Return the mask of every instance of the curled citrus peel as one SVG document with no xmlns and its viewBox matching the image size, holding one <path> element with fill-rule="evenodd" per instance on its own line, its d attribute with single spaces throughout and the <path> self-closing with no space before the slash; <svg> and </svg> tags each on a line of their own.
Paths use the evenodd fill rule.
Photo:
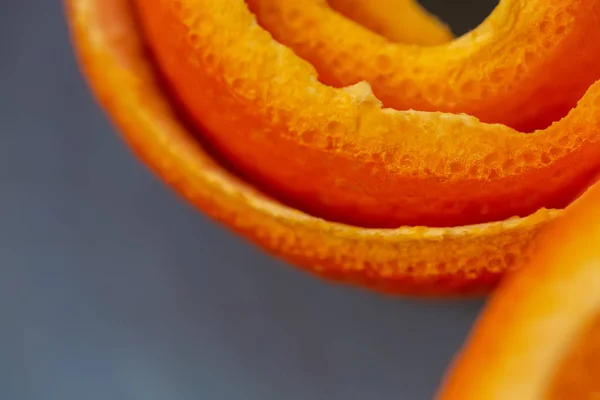
<svg viewBox="0 0 600 400">
<path fill-rule="evenodd" d="M 390 227 L 423 225 L 441 227 L 482 223 L 531 214 L 542 207 L 564 207 L 600 168 L 600 83 L 593 84 L 570 114 L 546 129 L 527 135 L 502 125 L 481 123 L 476 118 L 464 115 L 384 109 L 365 82 L 341 90 L 319 83 L 313 67 L 273 39 L 269 33 L 259 26 L 243 0 L 143 0 L 136 2 L 150 44 L 167 79 L 205 137 L 229 160 L 253 180 L 306 211 L 330 220 L 370 227 Z"/>
<path fill-rule="evenodd" d="M 600 390 L 600 274 L 600 183 L 590 189 L 567 209 L 562 217 L 558 219 L 534 241 L 529 250 L 531 262 L 508 278 L 495 293 L 473 331 L 470 338 L 448 374 L 439 395 L 439 400 L 539 400 L 573 400 L 596 399 Z"/>
<path fill-rule="evenodd" d="M 369 29 L 395 42 L 426 46 L 441 44 L 447 42 L 453 38 L 451 30 L 436 17 L 431 14 L 415 0 L 328 0 L 328 3 L 332 8 Z"/>
<path fill-rule="evenodd" d="M 600 29 L 600 3 L 594 0 L 504 0 L 480 26 L 456 40 L 431 49 L 391 42 L 337 13 L 328 6 L 326 0 L 247 0 L 260 23 L 272 33 L 276 39 L 310 62 L 318 70 L 321 81 L 334 86 L 347 86 L 366 79 L 371 85 L 375 94 L 385 106 L 401 110 L 408 109 L 470 114 L 488 123 L 500 123 L 525 132 L 544 127 L 566 115 L 592 83 L 600 77 Z"/>
<path fill-rule="evenodd" d="M 495 284 L 505 271 L 519 266 L 528 258 L 520 255 L 531 239 L 560 212 L 542 208 L 528 216 L 503 221 L 443 228 L 423 227 L 424 223 L 393 229 L 372 229 L 336 223 L 302 212 L 274 200 L 224 168 L 180 120 L 177 107 L 159 82 L 155 61 L 146 51 L 149 44 L 158 49 L 159 63 L 176 89 L 190 77 L 188 94 L 199 98 L 196 106 L 180 96 L 198 124 L 207 128 L 205 134 L 235 165 L 244 167 L 231 156 L 240 150 L 285 162 L 273 163 L 276 169 L 287 170 L 289 158 L 298 165 L 286 179 L 296 179 L 297 189 L 289 193 L 311 204 L 315 194 L 311 180 L 341 172 L 330 196 L 324 190 L 319 201 L 331 207 L 344 191 L 344 186 L 353 176 L 366 179 L 353 181 L 359 202 L 342 210 L 341 218 L 351 211 L 374 208 L 381 201 L 364 194 L 362 185 L 373 186 L 372 179 L 386 186 L 391 174 L 408 161 L 417 164 L 402 174 L 415 178 L 414 187 L 442 180 L 434 176 L 424 179 L 418 173 L 431 162 L 431 158 L 420 160 L 422 146 L 433 145 L 452 153 L 452 146 L 443 143 L 441 136 L 461 138 L 463 129 L 483 141 L 479 147 L 494 155 L 485 159 L 489 168 L 504 165 L 508 170 L 523 169 L 522 160 L 548 166 L 557 174 L 546 182 L 551 186 L 568 176 L 576 177 L 573 191 L 586 174 L 579 161 L 587 162 L 596 152 L 596 140 L 587 123 L 594 118 L 595 89 L 591 89 L 562 128 L 582 128 L 584 133 L 554 131 L 531 135 L 530 143 L 539 144 L 558 140 L 558 153 L 552 145 L 547 152 L 529 154 L 537 148 L 513 149 L 522 156 L 513 163 L 501 159 L 512 140 L 522 141 L 526 136 L 500 126 L 480 124 L 474 118 L 430 113 L 401 113 L 381 109 L 364 84 L 342 91 L 317 84 L 312 68 L 274 41 L 259 27 L 241 1 L 230 1 L 222 16 L 224 1 L 139 1 L 137 11 L 128 0 L 67 0 L 71 30 L 80 60 L 92 88 L 133 149 L 159 175 L 196 206 L 270 252 L 327 278 L 354 283 L 378 290 L 404 294 L 439 295 L 482 292 Z M 425 154 L 436 154 L 440 170 L 458 174 L 464 169 L 433 151 L 422 149 Z M 467 172 L 486 175 L 477 151 Z M 351 144 L 345 137 L 340 121 L 356 127 Z M 221 128 L 230 128 L 229 144 L 243 143 L 228 152 Z M 260 177 L 250 165 L 249 174 L 278 190 L 269 176 Z M 140 10 L 150 34 L 145 37 L 136 22 Z M 418 143 L 419 137 L 413 133 L 434 134 L 431 143 Z M 420 152 L 396 158 L 405 144 Z M 293 175 L 315 162 L 308 176 Z M 262 45 L 268 53 L 263 59 L 253 57 Z M 362 146 L 363 153 L 347 152 L 355 142 Z M 563 161 L 574 161 L 567 169 L 553 169 Z M 273 77 L 294 78 L 271 86 Z M 191 33 L 181 21 L 186 20 L 197 28 Z M 249 46 L 247 55 L 240 58 L 240 47 Z M 533 192 L 544 185 L 532 179 Z M 232 16 L 232 24 L 213 37 L 227 22 Z M 336 106 L 341 115 L 326 116 Z M 455 148 L 469 142 L 466 134 Z M 479 190 L 484 197 L 493 198 L 495 194 Z M 173 71 L 187 74 L 175 80 Z M 384 153 L 376 153 L 390 139 Z M 263 63 L 264 69 L 257 69 L 252 63 Z M 308 116 L 295 114 L 301 108 Z M 163 38 L 158 25 L 164 23 Z M 390 226 L 394 222 L 374 220 Z M 202 107 L 213 109 L 204 115 Z M 250 39 L 238 40 L 251 32 Z M 542 169 L 537 178 L 546 178 Z M 298 105 L 298 98 L 309 102 Z M 261 104 L 272 99 L 274 105 Z M 283 65 L 292 70 L 277 70 Z M 266 78 L 268 85 L 257 84 Z M 200 43 L 209 46 L 200 51 Z M 406 192 L 397 195 L 417 196 Z M 291 93 L 290 100 L 281 99 Z M 504 138 L 496 129 L 506 133 Z"/>
</svg>

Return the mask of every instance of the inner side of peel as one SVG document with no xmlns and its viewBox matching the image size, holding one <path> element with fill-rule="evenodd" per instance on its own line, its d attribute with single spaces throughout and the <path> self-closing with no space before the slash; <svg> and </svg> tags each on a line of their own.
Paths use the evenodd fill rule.
<svg viewBox="0 0 600 400">
<path fill-rule="evenodd" d="M 544 398 L 548 400 L 561 400 L 570 399 L 574 400 L 597 399 L 600 397 L 600 314 L 598 314 L 581 332 L 559 364 L 552 378 L 546 394 Z"/>
</svg>

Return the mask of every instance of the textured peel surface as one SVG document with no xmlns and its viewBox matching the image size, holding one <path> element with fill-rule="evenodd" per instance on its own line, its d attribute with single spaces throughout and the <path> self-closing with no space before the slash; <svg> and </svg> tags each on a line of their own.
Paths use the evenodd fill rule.
<svg viewBox="0 0 600 400">
<path fill-rule="evenodd" d="M 546 127 L 568 113 L 592 83 L 600 78 L 600 31 L 596 28 L 600 22 L 600 4 L 594 0 L 503 0 L 481 25 L 457 40 L 431 48 L 392 42 L 335 12 L 322 0 L 247 0 L 261 25 L 270 31 L 276 40 L 291 48 L 317 68 L 321 81 L 334 86 L 348 86 L 364 80 L 371 84 L 374 92 L 385 106 L 401 110 L 408 109 L 470 114 L 485 122 L 504 124 L 525 132 Z"/>
<path fill-rule="evenodd" d="M 598 169 L 598 86 L 592 85 L 569 114 L 549 128 L 527 135 L 503 125 L 482 123 L 476 117 L 435 112 L 397 111 L 383 107 L 366 82 L 338 89 L 321 83 L 314 66 L 280 43 L 260 25 L 243 1 L 193 0 L 68 0 L 69 20 L 78 54 L 89 84 L 129 144 L 151 169 L 195 206 L 272 253 L 323 277 L 393 293 L 439 295 L 475 293 L 490 289 L 506 271 L 520 267 L 528 258 L 525 250 L 529 242 L 561 212 L 548 209 L 568 204 Z M 251 179 L 245 182 L 215 159 L 213 148 Z M 193 128 L 180 119 L 181 107 L 192 118 Z M 200 134 L 211 143 L 210 150 L 195 138 Z M 164 77 L 170 85 L 167 92 L 163 83 Z"/>
<path fill-rule="evenodd" d="M 527 135 L 503 125 L 482 123 L 473 116 L 435 112 L 399 111 L 383 107 L 365 82 L 343 88 L 336 88 L 319 83 L 313 66 L 276 41 L 258 24 L 244 1 L 194 0 L 146 0 L 136 2 L 147 34 L 164 73 L 206 137 L 232 162 L 255 181 L 310 213 L 327 219 L 367 227 L 396 227 L 405 225 L 456 226 L 481 223 L 528 215 L 543 207 L 558 208 L 566 206 L 600 169 L 600 83 L 593 84 L 568 115 L 548 128 Z"/>
</svg>

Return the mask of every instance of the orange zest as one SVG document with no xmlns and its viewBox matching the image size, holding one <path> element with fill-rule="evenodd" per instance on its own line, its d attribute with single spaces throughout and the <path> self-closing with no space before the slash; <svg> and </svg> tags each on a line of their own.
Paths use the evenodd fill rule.
<svg viewBox="0 0 600 400">
<path fill-rule="evenodd" d="M 596 184 L 566 210 L 565 214 L 554 223 L 531 246 L 532 261 L 505 281 L 495 294 L 476 326 L 467 344 L 447 376 L 439 396 L 439 400 L 480 400 L 595 399 L 600 391 L 600 277 L 600 184 Z"/>
<path fill-rule="evenodd" d="M 504 0 L 480 26 L 457 40 L 440 46 L 429 48 L 393 43 L 335 12 L 327 5 L 326 0 L 248 0 L 261 25 L 270 31 L 278 41 L 288 46 L 316 68 L 322 81 L 333 86 L 346 86 L 364 80 L 370 83 L 376 96 L 388 107 L 400 110 L 410 109 L 468 114 L 490 123 L 500 123 L 525 132 L 544 127 L 566 115 L 600 74 L 600 31 L 596 28 L 600 22 L 600 3 L 594 0 Z"/>
<path fill-rule="evenodd" d="M 66 0 L 73 41 L 85 74 L 95 94 L 125 138 L 147 165 L 194 205 L 268 251 L 325 278 L 352 283 L 387 292 L 426 295 L 444 295 L 482 292 L 495 285 L 505 272 L 527 262 L 526 246 L 600 170 L 600 84 L 591 85 L 572 112 L 548 128 L 526 135 L 504 125 L 482 123 L 472 116 L 420 111 L 400 111 L 384 108 L 365 82 L 339 89 L 318 82 L 316 69 L 274 38 L 257 23 L 244 0 Z"/>
<path fill-rule="evenodd" d="M 431 14 L 415 0 L 328 0 L 328 4 L 336 11 L 357 22 L 372 31 L 385 37 L 395 42 L 426 46 L 438 45 L 449 41 L 454 37 L 448 26 Z"/>
</svg>

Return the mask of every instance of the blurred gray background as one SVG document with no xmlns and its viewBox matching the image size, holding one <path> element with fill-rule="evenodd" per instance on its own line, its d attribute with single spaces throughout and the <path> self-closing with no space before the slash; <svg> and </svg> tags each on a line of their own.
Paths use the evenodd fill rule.
<svg viewBox="0 0 600 400">
<path fill-rule="evenodd" d="M 316 400 L 429 399 L 480 308 L 482 301 L 428 302 L 385 297 L 353 288 L 329 285 L 269 257 L 186 205 L 148 172 L 124 146 L 88 92 L 72 56 L 60 0 L 0 0 L 0 399 L 83 400 L 312 399 Z M 460 33 L 479 23 L 496 1 L 429 1 L 423 3 L 443 16 Z"/>
</svg>

